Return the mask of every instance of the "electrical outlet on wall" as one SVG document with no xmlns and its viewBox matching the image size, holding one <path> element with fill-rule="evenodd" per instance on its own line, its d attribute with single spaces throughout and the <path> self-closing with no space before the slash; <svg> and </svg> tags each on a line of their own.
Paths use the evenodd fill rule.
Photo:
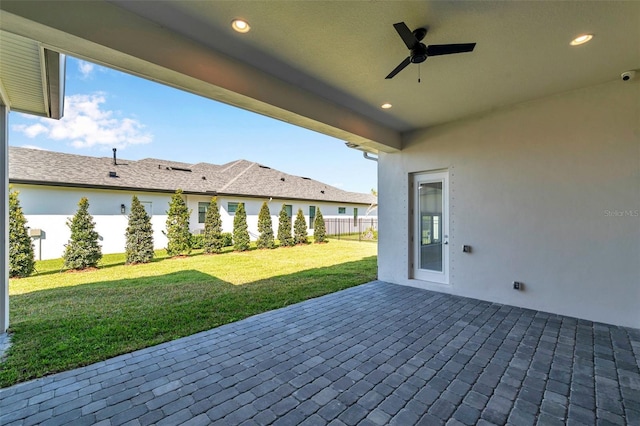
<svg viewBox="0 0 640 426">
<path fill-rule="evenodd" d="M 516 290 L 524 290 L 524 283 L 516 281 L 514 281 L 513 284 L 513 289 Z"/>
</svg>

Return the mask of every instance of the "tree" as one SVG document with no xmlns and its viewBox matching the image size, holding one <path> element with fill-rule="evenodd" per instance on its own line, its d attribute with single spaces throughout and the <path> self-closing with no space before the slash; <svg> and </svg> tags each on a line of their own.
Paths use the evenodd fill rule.
<svg viewBox="0 0 640 426">
<path fill-rule="evenodd" d="M 258 226 L 259 236 L 257 240 L 257 247 L 260 249 L 270 249 L 274 248 L 274 240 L 273 225 L 268 205 L 266 201 L 263 204 L 259 213 L 258 222 Z"/>
<path fill-rule="evenodd" d="M 321 212 L 319 207 L 317 207 L 316 216 L 314 220 L 314 243 L 323 243 L 327 242 L 326 233 L 325 223 Z"/>
<path fill-rule="evenodd" d="M 206 254 L 220 253 L 224 243 L 222 233 L 222 223 L 217 201 L 217 197 L 213 197 L 207 210 L 205 215 L 204 242 L 203 248 Z"/>
<path fill-rule="evenodd" d="M 132 198 L 131 209 L 128 220 L 128 226 L 125 233 L 126 239 L 126 264 L 148 263 L 154 258 L 154 250 L 153 231 L 150 218 L 140 200 L 134 195 Z"/>
<path fill-rule="evenodd" d="M 35 269 L 34 253 L 31 239 L 28 233 L 28 229 L 26 226 L 26 219 L 20 206 L 18 196 L 20 192 L 9 189 L 9 276 L 13 278 L 18 277 L 26 277 L 32 274 Z"/>
<path fill-rule="evenodd" d="M 234 247 L 235 251 L 245 251 L 249 249 L 250 241 L 250 237 L 248 231 L 246 212 L 244 207 L 244 203 L 239 203 L 235 213 L 234 219 L 233 238 Z"/>
<path fill-rule="evenodd" d="M 290 246 L 294 245 L 293 239 L 291 233 L 291 219 L 287 213 L 285 204 L 283 204 L 281 210 L 279 214 L 279 225 L 277 235 L 277 239 L 279 240 L 280 246 Z"/>
<path fill-rule="evenodd" d="M 307 244 L 308 242 L 307 225 L 302 209 L 299 209 L 297 213 L 296 218 L 294 224 L 294 242 L 296 245 L 303 244 Z"/>
<path fill-rule="evenodd" d="M 99 236 L 95 229 L 95 223 L 92 216 L 88 213 L 89 203 L 87 197 L 82 197 L 78 204 L 78 209 L 73 218 L 67 221 L 67 225 L 71 231 L 71 238 L 65 246 L 63 268 L 80 270 L 92 267 L 96 267 L 102 256 L 101 249 L 98 243 Z"/>
<path fill-rule="evenodd" d="M 185 255 L 191 253 L 191 235 L 189 229 L 189 220 L 190 212 L 182 196 L 182 190 L 178 188 L 172 196 L 169 207 L 166 223 L 167 231 L 163 233 L 168 237 L 167 254 L 171 256 Z"/>
</svg>

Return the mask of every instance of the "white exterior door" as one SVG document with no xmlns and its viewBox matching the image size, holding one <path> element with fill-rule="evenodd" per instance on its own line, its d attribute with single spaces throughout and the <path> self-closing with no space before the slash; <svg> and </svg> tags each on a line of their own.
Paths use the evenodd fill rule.
<svg viewBox="0 0 640 426">
<path fill-rule="evenodd" d="M 414 200 L 413 213 L 414 224 L 413 247 L 413 278 L 421 280 L 445 284 L 449 284 L 449 246 L 448 237 L 449 233 L 448 208 L 448 172 L 414 174 L 412 187 Z"/>
</svg>

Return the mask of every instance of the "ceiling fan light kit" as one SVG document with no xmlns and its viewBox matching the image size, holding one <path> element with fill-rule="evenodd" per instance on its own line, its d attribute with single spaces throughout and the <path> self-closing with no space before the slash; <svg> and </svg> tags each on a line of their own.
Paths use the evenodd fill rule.
<svg viewBox="0 0 640 426">
<path fill-rule="evenodd" d="M 430 45 L 428 46 L 421 42 L 427 34 L 427 28 L 419 28 L 411 31 L 404 22 L 394 24 L 394 27 L 410 52 L 409 56 L 402 61 L 385 79 L 391 79 L 410 64 L 413 63 L 419 64 L 425 61 L 429 57 L 459 53 L 470 52 L 474 50 L 476 43 L 449 44 L 439 45 Z"/>
</svg>

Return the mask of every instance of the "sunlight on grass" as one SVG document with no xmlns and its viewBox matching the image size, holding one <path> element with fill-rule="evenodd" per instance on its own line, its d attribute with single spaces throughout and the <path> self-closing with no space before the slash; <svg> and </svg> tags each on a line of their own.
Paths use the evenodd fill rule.
<svg viewBox="0 0 640 426">
<path fill-rule="evenodd" d="M 124 255 L 106 255 L 98 270 L 83 272 L 60 272 L 62 260 L 41 261 L 37 265 L 38 274 L 29 278 L 10 280 L 11 329 L 13 344 L 0 368 L 0 386 L 7 386 L 18 382 L 84 365 L 215 327 L 263 312 L 374 280 L 377 272 L 376 245 L 333 240 L 328 244 L 302 246 L 272 250 L 254 250 L 242 253 L 228 252 L 218 255 L 195 254 L 189 257 L 168 259 L 164 252 L 157 252 L 158 260 L 150 264 L 129 266 L 123 265 Z"/>
<path fill-rule="evenodd" d="M 22 279 L 10 280 L 9 295 L 17 295 L 39 290 L 73 286 L 101 281 L 160 276 L 179 270 L 192 270 L 212 276 L 234 285 L 243 284 L 303 270 L 329 266 L 347 261 L 360 259 L 376 254 L 377 249 L 375 245 L 365 244 L 356 244 L 346 241 L 333 241 L 329 244 L 301 246 L 268 250 L 254 250 L 239 253 L 227 248 L 227 252 L 219 255 L 203 255 L 197 250 L 190 257 L 168 259 L 165 250 L 157 251 L 155 262 L 141 265 L 124 265 L 124 254 L 105 255 L 98 270 L 82 272 L 60 272 L 63 264 L 62 259 L 39 261 L 36 265 L 37 273 L 30 277 Z"/>
</svg>

